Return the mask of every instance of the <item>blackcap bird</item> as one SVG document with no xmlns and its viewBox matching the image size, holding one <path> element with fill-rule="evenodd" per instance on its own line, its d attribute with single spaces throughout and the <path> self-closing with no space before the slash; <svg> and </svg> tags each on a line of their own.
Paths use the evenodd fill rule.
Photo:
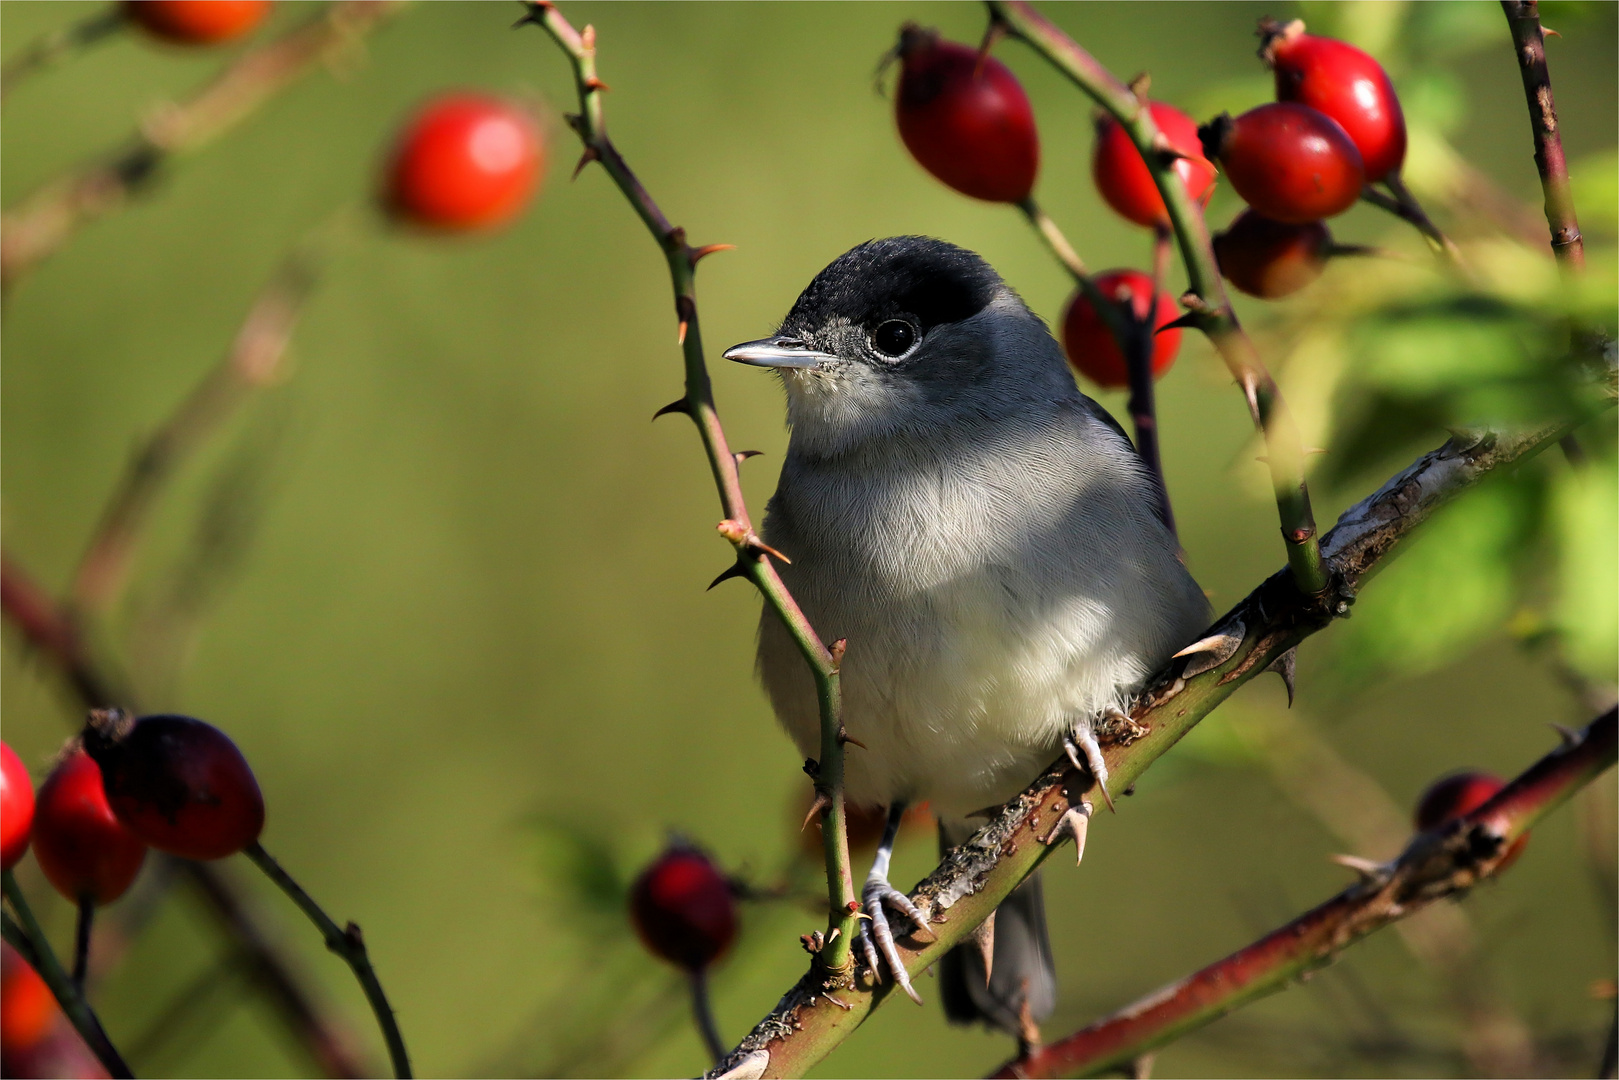
<svg viewBox="0 0 1619 1080">
<path fill-rule="evenodd" d="M 870 921 L 857 950 L 880 980 L 883 963 L 912 998 L 919 1000 L 894 949 L 887 907 L 927 930 L 922 917 L 886 877 L 903 806 L 925 798 L 941 819 L 941 843 L 959 842 L 972 832 L 965 816 L 1013 797 L 1064 747 L 1105 787 L 1106 771 L 1092 727 L 1097 718 L 1126 706 L 1132 691 L 1209 623 L 1208 606 L 1157 511 L 1156 482 L 1110 414 L 1079 391 L 1056 341 L 1043 323 L 980 256 L 937 239 L 909 236 L 870 241 L 838 257 L 806 287 L 775 335 L 728 349 L 726 358 L 778 370 L 785 385 L 790 445 L 764 525 L 764 540 L 793 560 L 778 571 L 823 640 L 848 639 L 842 667 L 843 722 L 856 746 L 846 756 L 846 796 L 856 804 L 889 806 L 888 828 L 862 895 Z M 1004 901 L 996 917 L 992 958 L 958 948 L 941 967 L 942 993 L 952 1020 L 981 1020 L 1022 1036 L 1054 1006 L 1055 980 L 1038 879 L 1033 877 Z M 806 757 L 819 750 L 819 713 L 812 677 L 787 632 L 767 609 L 760 625 L 757 666 L 778 717 Z"/>
</svg>

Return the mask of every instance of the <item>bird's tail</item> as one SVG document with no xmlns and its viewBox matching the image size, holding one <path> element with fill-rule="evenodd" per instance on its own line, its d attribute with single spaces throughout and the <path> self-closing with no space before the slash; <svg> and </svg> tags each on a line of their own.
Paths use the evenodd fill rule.
<svg viewBox="0 0 1619 1080">
<path fill-rule="evenodd" d="M 948 1020 L 961 1025 L 977 1021 L 1004 1031 L 1026 1042 L 1038 1041 L 1037 1023 L 1052 1013 L 1056 996 L 1056 974 L 1048 934 L 1040 874 L 1035 872 L 1003 900 L 994 917 L 992 959 L 988 980 L 981 948 L 974 940 L 955 947 L 942 958 L 938 971 L 940 993 Z M 969 836 L 971 828 L 940 821 L 940 847 L 945 850 Z"/>
</svg>

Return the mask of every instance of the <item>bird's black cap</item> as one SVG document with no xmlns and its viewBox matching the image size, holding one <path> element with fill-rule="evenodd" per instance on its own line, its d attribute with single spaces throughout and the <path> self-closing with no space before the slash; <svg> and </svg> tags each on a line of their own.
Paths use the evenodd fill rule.
<svg viewBox="0 0 1619 1080">
<path fill-rule="evenodd" d="M 858 325 L 874 327 L 886 320 L 907 314 L 917 319 L 924 334 L 934 326 L 962 321 L 980 312 L 991 302 L 1003 281 L 991 266 L 975 253 L 929 236 L 901 236 L 868 241 L 841 255 L 816 276 L 795 303 L 782 325 L 780 334 L 808 335 L 840 318 Z"/>
</svg>

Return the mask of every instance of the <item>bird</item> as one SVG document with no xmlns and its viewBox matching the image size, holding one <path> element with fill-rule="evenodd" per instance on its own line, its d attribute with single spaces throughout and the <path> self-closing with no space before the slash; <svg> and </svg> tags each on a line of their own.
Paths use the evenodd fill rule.
<svg viewBox="0 0 1619 1080">
<path fill-rule="evenodd" d="M 890 909 L 928 934 L 927 922 L 887 875 L 904 808 L 925 799 L 939 819 L 942 848 L 971 836 L 970 815 L 1014 797 L 1063 750 L 1106 791 L 1106 770 L 1094 729 L 1098 718 L 1127 708 L 1132 692 L 1209 623 L 1209 607 L 1159 509 L 1157 481 L 1110 413 L 1081 392 L 1050 329 L 981 256 L 943 240 L 915 235 L 869 240 L 838 256 L 806 286 L 774 334 L 726 349 L 726 359 L 780 373 L 790 442 L 761 530 L 764 543 L 790 560 L 778 567 L 781 578 L 822 640 L 847 639 L 840 665 L 844 727 L 855 744 L 845 758 L 845 797 L 855 805 L 888 808 L 887 827 L 861 894 L 866 920 L 855 950 L 879 982 L 885 965 L 899 987 L 920 1003 L 894 945 Z M 1024 1040 L 1055 1005 L 1056 980 L 1037 874 L 1002 901 L 987 952 L 959 945 L 940 963 L 941 995 L 950 1020 L 1002 1029 Z M 777 717 L 805 758 L 818 752 L 821 722 L 813 678 L 789 632 L 766 606 L 759 625 L 756 668 Z"/>
</svg>

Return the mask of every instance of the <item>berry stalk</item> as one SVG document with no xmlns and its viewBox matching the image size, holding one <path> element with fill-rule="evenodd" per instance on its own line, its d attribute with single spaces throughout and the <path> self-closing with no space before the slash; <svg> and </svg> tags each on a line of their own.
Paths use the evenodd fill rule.
<svg viewBox="0 0 1619 1080">
<path fill-rule="evenodd" d="M 1146 316 L 1131 319 L 1131 335 L 1123 345 L 1129 372 L 1129 396 L 1127 405 L 1134 427 L 1138 452 L 1156 479 L 1160 516 L 1173 537 L 1177 534 L 1161 458 L 1156 417 L 1153 359 L 1156 335 L 1156 299 L 1162 293 L 1170 255 L 1171 235 L 1165 227 L 1154 227 L 1151 298 Z"/>
<path fill-rule="evenodd" d="M 109 1074 L 115 1078 L 130 1078 L 134 1075 L 108 1037 L 100 1022 L 67 972 L 63 968 L 16 881 L 12 871 L 7 868 L 2 876 L 4 897 L 16 914 L 18 922 L 13 922 L 9 914 L 4 921 L 4 938 L 26 957 L 47 984 L 66 1015 Z"/>
<path fill-rule="evenodd" d="M 820 755 L 812 772 L 821 813 L 828 882 L 828 930 L 816 964 L 830 980 L 841 985 L 853 976 L 852 947 L 859 904 L 847 843 L 843 775 L 843 732 L 839 667 L 844 643 L 835 641 L 830 648 L 820 639 L 775 570 L 768 551 L 752 527 L 740 483 L 737 454 L 731 451 L 717 412 L 701 342 L 695 291 L 695 273 L 699 259 L 728 245 L 689 246 L 684 229 L 672 225 L 626 163 L 607 134 L 601 97 L 606 87 L 597 76 L 595 34 L 591 25 L 577 32 L 548 0 L 530 0 L 526 17 L 517 25 L 539 24 L 568 57 L 574 73 L 580 111 L 567 119 L 585 147 L 579 168 L 594 161 L 601 164 L 663 250 L 670 275 L 685 370 L 685 394 L 657 413 L 682 412 L 696 423 L 725 514 L 717 529 L 735 548 L 737 562 L 714 581 L 747 576 L 791 633 L 815 680 L 821 723 Z"/>
<path fill-rule="evenodd" d="M 1242 389 L 1252 417 L 1265 439 L 1268 463 L 1291 573 L 1299 589 L 1310 596 L 1323 593 L 1328 586 L 1303 467 L 1304 455 L 1301 435 L 1274 381 L 1236 317 L 1217 266 L 1206 223 L 1174 169 L 1175 155 L 1161 151 L 1161 134 L 1147 107 L 1097 60 L 1023 0 L 988 0 L 991 18 L 1043 56 L 1114 117 L 1135 144 L 1149 168 L 1168 212 L 1188 273 L 1190 292 L 1182 301 L 1189 309 L 1185 320 L 1208 336 Z"/>
<path fill-rule="evenodd" d="M 1544 32 L 1540 22 L 1537 0 L 1501 0 L 1501 5 L 1512 34 L 1531 122 L 1535 148 L 1535 160 L 1543 188 L 1545 214 L 1551 233 L 1551 247 L 1559 263 L 1572 270 L 1584 269 L 1583 243 L 1569 185 L 1567 165 L 1561 140 L 1545 51 Z"/>
<path fill-rule="evenodd" d="M 408 1079 L 412 1074 L 409 1057 L 393 1011 L 371 964 L 359 925 L 351 922 L 341 929 L 294 879 L 255 841 L 242 852 L 303 911 L 321 932 L 328 949 L 343 958 L 354 972 L 375 1015 L 384 1037 L 395 1076 Z"/>
</svg>

